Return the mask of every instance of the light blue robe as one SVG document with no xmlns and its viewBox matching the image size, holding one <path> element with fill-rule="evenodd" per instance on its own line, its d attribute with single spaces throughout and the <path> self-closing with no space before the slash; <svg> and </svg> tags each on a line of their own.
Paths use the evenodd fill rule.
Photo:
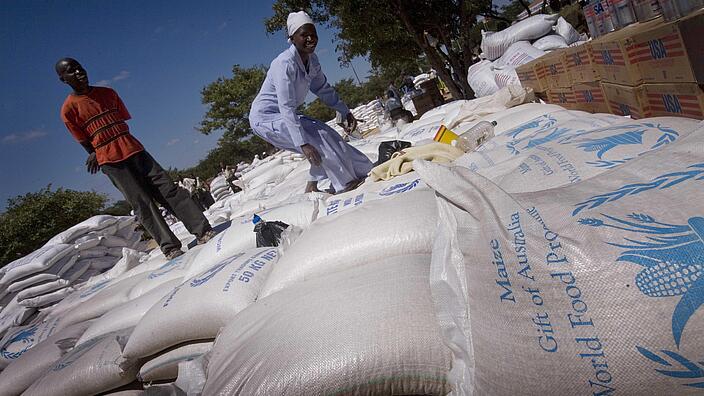
<svg viewBox="0 0 704 396">
<path fill-rule="evenodd" d="M 336 191 L 342 191 L 348 183 L 365 177 L 372 168 L 372 163 L 365 155 L 342 140 L 340 135 L 323 122 L 296 113 L 296 109 L 304 102 L 309 90 L 319 97 L 323 102 L 345 116 L 349 113 L 349 109 L 330 85 L 322 71 L 317 56 L 312 53 L 309 58 L 309 68 L 307 73 L 296 47 L 292 45 L 272 62 L 260 91 L 252 104 L 249 116 L 250 124 L 255 134 L 278 148 L 301 153 L 300 145 L 309 144 L 316 148 L 322 157 L 320 166 L 311 165 L 310 180 L 318 181 L 328 177 Z"/>
</svg>

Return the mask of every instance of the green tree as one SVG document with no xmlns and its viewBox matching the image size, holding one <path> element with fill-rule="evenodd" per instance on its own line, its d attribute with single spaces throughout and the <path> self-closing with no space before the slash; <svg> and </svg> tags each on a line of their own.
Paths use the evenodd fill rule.
<svg viewBox="0 0 704 396">
<path fill-rule="evenodd" d="M 267 30 L 272 33 L 284 29 L 288 12 L 306 9 L 315 21 L 336 29 L 337 48 L 342 54 L 340 60 L 343 64 L 356 56 L 367 56 L 374 68 L 388 68 L 396 64 L 413 62 L 423 55 L 445 83 L 455 98 L 472 98 L 473 94 L 466 80 L 466 70 L 473 62 L 473 51 L 480 43 L 470 34 L 480 15 L 501 18 L 492 7 L 491 0 L 439 0 L 430 2 L 422 0 L 364 0 L 346 1 L 324 0 L 277 0 L 273 7 L 274 15 L 265 22 Z"/>
<path fill-rule="evenodd" d="M 0 215 L 0 267 L 28 254 L 45 244 L 51 237 L 88 218 L 101 213 L 108 199 L 106 195 L 95 192 L 78 191 L 60 188 L 53 191 L 50 185 L 39 191 L 8 199 L 6 212 Z"/>
<path fill-rule="evenodd" d="M 308 104 L 303 106 L 301 110 L 302 113 L 310 117 L 326 122 L 334 118 L 336 114 L 336 111 L 325 104 L 319 99 L 315 99 L 315 100 Z"/>
<path fill-rule="evenodd" d="M 235 64 L 232 69 L 233 76 L 229 78 L 221 77 L 201 90 L 202 103 L 208 106 L 207 111 L 197 130 L 207 135 L 216 131 L 224 131 L 224 138 L 231 139 L 244 138 L 251 134 L 251 130 L 248 118 L 251 105 L 266 75 L 266 69 L 262 66 L 257 66 L 245 68 Z"/>
</svg>

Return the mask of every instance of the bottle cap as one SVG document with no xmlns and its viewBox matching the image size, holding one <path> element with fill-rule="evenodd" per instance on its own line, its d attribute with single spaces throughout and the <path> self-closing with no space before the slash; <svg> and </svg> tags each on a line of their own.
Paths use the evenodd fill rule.
<svg viewBox="0 0 704 396">
<path fill-rule="evenodd" d="M 497 125 L 497 121 L 491 121 L 491 124 L 495 126 Z"/>
<path fill-rule="evenodd" d="M 252 219 L 252 223 L 255 224 L 260 223 L 258 222 L 262 221 L 261 217 L 260 217 L 256 214 L 254 214 Z"/>
</svg>

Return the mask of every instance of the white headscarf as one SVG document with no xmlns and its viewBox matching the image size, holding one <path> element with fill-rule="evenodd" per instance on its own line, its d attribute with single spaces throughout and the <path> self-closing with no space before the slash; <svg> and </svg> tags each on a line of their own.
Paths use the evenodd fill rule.
<svg viewBox="0 0 704 396">
<path fill-rule="evenodd" d="M 294 12 L 289 14 L 287 20 L 287 25 L 288 37 L 290 37 L 302 26 L 306 24 L 314 24 L 310 16 L 304 11 L 300 11 L 298 12 Z"/>
</svg>

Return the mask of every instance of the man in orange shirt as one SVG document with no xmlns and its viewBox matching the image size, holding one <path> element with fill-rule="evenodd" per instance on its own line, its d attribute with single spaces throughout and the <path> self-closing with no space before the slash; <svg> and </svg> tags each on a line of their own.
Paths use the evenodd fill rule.
<svg viewBox="0 0 704 396">
<path fill-rule="evenodd" d="M 126 123 L 131 117 L 119 96 L 112 88 L 90 86 L 86 71 L 74 58 L 63 58 L 56 63 L 55 68 L 60 80 L 70 86 L 74 90 L 66 99 L 61 110 L 61 118 L 73 136 L 89 153 L 86 163 L 88 171 L 92 174 L 101 169 L 131 205 L 141 223 L 156 241 L 167 258 L 172 259 L 183 254 L 181 243 L 168 226 L 154 202 L 157 201 L 182 221 L 189 232 L 196 235 L 198 244 L 205 243 L 215 235 L 208 221 L 185 190 L 178 188 L 164 170 L 144 148 L 140 142 L 131 134 Z"/>
</svg>

